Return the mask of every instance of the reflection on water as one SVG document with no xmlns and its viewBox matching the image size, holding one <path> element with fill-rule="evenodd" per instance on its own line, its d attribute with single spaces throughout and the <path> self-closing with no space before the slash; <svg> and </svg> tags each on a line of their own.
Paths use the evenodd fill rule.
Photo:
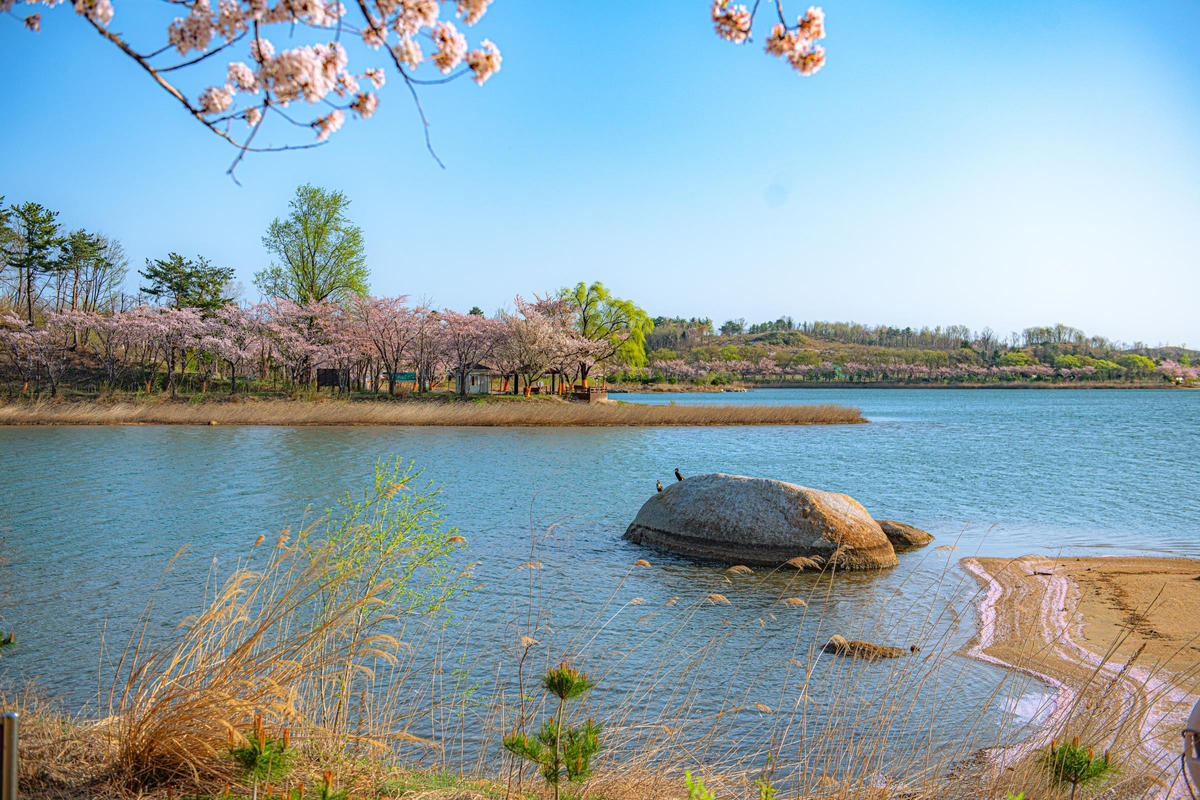
<svg viewBox="0 0 1200 800">
<path fill-rule="evenodd" d="M 731 682 L 747 692 L 745 658 L 765 668 L 807 652 L 831 633 L 867 629 L 879 639 L 901 645 L 946 635 L 957 645 L 973 633 L 969 602 L 976 585 L 951 563 L 964 554 L 1147 552 L 1200 556 L 1200 480 L 1194 457 L 1200 450 L 1200 394 L 1179 391 L 760 390 L 745 394 L 622 396 L 632 402 L 727 403 L 834 402 L 857 405 L 872 422 L 868 425 L 802 428 L 469 429 L 156 427 L 0 429 L 0 520 L 11 577 L 3 626 L 19 631 L 20 653 L 2 663 L 8 675 L 33 676 L 77 707 L 95 698 L 102 631 L 111 650 L 118 649 L 170 557 L 185 545 L 189 551 L 171 574 L 156 609 L 163 629 L 199 602 L 210 566 L 229 568 L 257 537 L 317 515 L 341 492 L 363 489 L 377 459 L 392 453 L 413 459 L 443 491 L 448 516 L 468 540 L 482 586 L 461 611 L 479 635 L 472 645 L 500 654 L 511 644 L 517 608 L 529 598 L 513 571 L 539 539 L 541 604 L 563 648 L 619 585 L 593 649 L 621 655 L 605 681 L 615 699 L 650 654 L 621 644 L 639 636 L 647 613 L 662 613 L 671 596 L 684 605 L 714 591 L 730 597 L 731 606 L 694 612 L 695 639 L 702 641 L 723 624 L 738 629 L 727 650 L 738 658 L 708 663 L 703 680 L 715 690 Z M 842 576 L 833 591 L 818 587 L 811 576 L 727 576 L 722 569 L 641 550 L 619 538 L 658 480 L 670 481 L 675 466 L 686 474 L 719 471 L 776 478 L 851 494 L 876 516 L 911 522 L 959 548 L 951 554 L 927 550 L 901 556 L 900 567 L 884 574 Z M 984 705 L 1000 674 L 994 668 L 961 660 L 954 704 L 963 711 Z M 812 598 L 802 636 L 784 620 L 757 626 L 786 592 Z M 1031 686 L 1006 709 L 1019 724 L 1034 718 L 1040 690 Z M 655 659 L 684 648 L 679 640 L 654 650 Z M 655 566 L 630 575 L 630 564 L 644 556 Z"/>
</svg>

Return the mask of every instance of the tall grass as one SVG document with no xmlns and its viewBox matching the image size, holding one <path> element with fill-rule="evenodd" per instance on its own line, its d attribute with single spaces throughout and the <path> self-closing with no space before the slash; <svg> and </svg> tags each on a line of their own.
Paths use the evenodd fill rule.
<svg viewBox="0 0 1200 800">
<path fill-rule="evenodd" d="M 340 401 L 310 402 L 278 399 L 240 402 L 182 403 L 178 402 L 119 402 L 112 404 L 89 401 L 56 403 L 38 402 L 0 405 L 0 425 L 37 424 L 60 425 L 187 424 L 267 425 L 528 426 L 678 426 L 855 424 L 866 422 L 858 409 L 835 405 L 657 405 L 634 403 L 587 404 L 550 399 L 519 402 L 362 402 Z"/>
<path fill-rule="evenodd" d="M 183 620 L 166 640 L 155 639 L 152 600 L 114 669 L 105 729 L 112 746 L 111 778 L 133 791 L 168 784 L 203 787 L 237 782 L 239 776 L 227 755 L 260 716 L 273 737 L 285 730 L 313 756 L 388 747 L 388 741 L 410 739 L 398 703 L 375 704 L 380 692 L 402 692 L 403 683 L 391 682 L 381 691 L 380 671 L 405 663 L 412 648 L 409 617 L 422 621 L 425 630 L 437 630 L 445 621 L 446 603 L 464 590 L 466 573 L 451 566 L 449 557 L 463 537 L 442 526 L 435 492 L 414 489 L 415 473 L 393 460 L 379 464 L 373 484 L 361 498 L 345 497 L 331 516 L 292 535 L 285 529 L 271 547 L 260 535 L 251 552 L 213 592 L 198 615 Z"/>
<path fill-rule="evenodd" d="M 960 653 L 975 629 L 965 606 L 976 593 L 974 582 L 931 549 L 921 570 L 906 564 L 913 586 L 883 588 L 868 577 L 810 568 L 764 571 L 712 569 L 679 596 L 661 595 L 671 564 L 638 559 L 600 596 L 569 600 L 570 580 L 545 565 L 576 559 L 573 543 L 561 527 L 535 532 L 509 566 L 494 568 L 486 592 L 467 602 L 470 566 L 454 555 L 463 538 L 440 523 L 437 500 L 413 485 L 417 477 L 393 462 L 381 465 L 368 492 L 343 501 L 327 518 L 272 543 L 261 542 L 208 596 L 199 612 L 160 640 L 149 607 L 115 670 L 106 716 L 32 741 L 26 778 L 32 790 L 65 792 L 102 786 L 134 796 L 165 796 L 166 786 L 215 797 L 227 786 L 251 792 L 227 753 L 260 714 L 272 736 L 286 727 L 301 756 L 293 780 L 313 785 L 327 769 L 341 786 L 370 798 L 401 789 L 411 771 L 494 781 L 489 790 L 517 798 L 544 790 L 536 772 L 506 754 L 500 740 L 547 717 L 537 676 L 562 660 L 587 671 L 598 683 L 570 722 L 592 717 L 604 726 L 605 748 L 582 794 L 606 800 L 685 797 L 683 771 L 699 775 L 721 800 L 758 796 L 757 780 L 777 788 L 782 798 L 989 798 L 1024 791 L 1028 799 L 1058 797 L 1033 751 L 1011 756 L 1036 731 L 995 710 L 1001 702 L 1023 696 L 1035 682 L 1017 671 L 986 676 Z M 1119 699 L 1103 690 L 1054 721 L 1050 735 L 1091 735 L 1107 724 Z M 822 651 L 833 634 L 919 650 L 906 657 L 870 662 Z M 852 620 L 835 627 L 830 612 L 852 586 L 870 600 Z M 1112 752 L 1119 764 L 1136 742 L 1139 720 L 1127 719 Z M 55 761 L 55 752 L 72 753 L 78 769 Z M 905 599 L 901 589 L 920 590 L 918 604 Z M 455 605 L 473 609 L 458 619 L 448 615 Z"/>
</svg>

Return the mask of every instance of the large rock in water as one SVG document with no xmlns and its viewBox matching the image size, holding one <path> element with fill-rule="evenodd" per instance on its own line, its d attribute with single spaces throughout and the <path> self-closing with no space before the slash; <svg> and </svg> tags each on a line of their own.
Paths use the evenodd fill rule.
<svg viewBox="0 0 1200 800">
<path fill-rule="evenodd" d="M 922 547 L 933 541 L 934 537 L 928 533 L 911 525 L 891 520 L 876 520 L 891 543 L 896 552 L 901 552 Z"/>
<path fill-rule="evenodd" d="M 755 566 L 779 566 L 796 557 L 818 558 L 824 565 L 837 553 L 838 568 L 873 569 L 893 567 L 898 563 L 893 547 L 881 528 L 859 503 L 846 495 L 812 489 L 786 482 L 725 474 L 706 474 L 671 483 L 663 492 L 654 494 L 641 509 L 623 537 L 639 544 L 652 546 L 685 555 Z"/>
</svg>

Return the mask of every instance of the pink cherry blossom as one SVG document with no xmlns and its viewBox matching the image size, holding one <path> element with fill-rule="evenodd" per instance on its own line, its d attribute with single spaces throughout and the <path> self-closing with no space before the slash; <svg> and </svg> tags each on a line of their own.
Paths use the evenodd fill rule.
<svg viewBox="0 0 1200 800">
<path fill-rule="evenodd" d="M 344 97 L 358 93 L 359 86 L 355 77 L 345 72 L 341 72 L 338 76 L 334 86 L 334 92 L 340 97 Z"/>
<path fill-rule="evenodd" d="M 202 111 L 207 114 L 217 114 L 228 110 L 232 104 L 232 92 L 226 87 L 209 87 L 202 92 L 199 98 L 199 105 Z"/>
<path fill-rule="evenodd" d="M 252 40 L 249 45 L 252 58 L 257 62 L 262 63 L 268 61 L 274 57 L 275 53 L 275 49 L 270 41 L 260 37 Z"/>
<path fill-rule="evenodd" d="M 466 60 L 474 75 L 473 80 L 479 85 L 483 85 L 491 76 L 500 70 L 502 58 L 498 49 L 490 40 L 485 39 L 481 41 L 481 48 L 467 53 Z"/>
<path fill-rule="evenodd" d="M 814 74 L 824 66 L 825 60 L 825 49 L 818 45 L 807 51 L 797 52 L 789 55 L 789 61 L 792 65 L 801 75 L 808 76 Z"/>
<path fill-rule="evenodd" d="M 492 0 L 458 0 L 457 5 L 457 14 L 467 26 L 473 25 L 481 19 L 485 13 Z"/>
<path fill-rule="evenodd" d="M 339 109 L 335 109 L 328 114 L 320 117 L 319 116 L 314 125 L 317 131 L 317 141 L 324 141 L 333 133 L 340 129 L 344 123 L 345 117 L 344 112 Z"/>
<path fill-rule="evenodd" d="M 401 39 L 399 43 L 392 48 L 392 52 L 401 63 L 407 66 L 415 69 L 425 60 L 419 43 L 414 39 L 406 37 Z"/>
<path fill-rule="evenodd" d="M 369 79 L 376 89 L 381 89 L 385 85 L 386 77 L 386 73 L 383 69 L 377 68 L 369 68 L 357 77 L 361 79 Z"/>
<path fill-rule="evenodd" d="M 180 55 L 186 55 L 193 50 L 203 51 L 208 48 L 214 29 L 213 15 L 209 0 L 192 0 L 188 16 L 176 18 L 168 27 L 167 38 L 168 42 L 175 47 Z"/>
<path fill-rule="evenodd" d="M 775 24 L 772 28 L 766 42 L 765 49 L 768 54 L 780 57 L 786 56 L 798 48 L 800 36 L 797 32 L 788 30 L 783 24 Z"/>
<path fill-rule="evenodd" d="M 354 102 L 350 106 L 362 119 L 366 119 L 373 115 L 378 105 L 378 96 L 374 93 L 363 93 L 358 95 Z"/>
<path fill-rule="evenodd" d="M 248 30 L 247 20 L 251 18 L 251 14 L 242 8 L 238 0 L 218 0 L 218 10 L 214 26 L 215 32 L 228 43 L 241 34 Z"/>
<path fill-rule="evenodd" d="M 378 20 L 372 17 L 368 20 L 368 24 L 362 28 L 362 37 L 364 44 L 376 49 L 387 44 L 388 28 Z"/>
<path fill-rule="evenodd" d="M 438 23 L 433 29 L 431 36 L 438 50 L 431 58 L 441 72 L 448 73 L 462 62 L 467 52 L 467 43 L 465 38 L 451 22 L 445 21 Z"/>
<path fill-rule="evenodd" d="M 105 27 L 112 21 L 114 10 L 110 0 L 74 0 L 74 8 L 77 13 L 86 16 L 94 22 Z M 57 4 L 58 0 L 53 1 L 45 3 L 52 7 Z"/>
<path fill-rule="evenodd" d="M 711 15 L 716 33 L 722 38 L 735 43 L 742 43 L 749 37 L 752 21 L 752 15 L 744 4 L 729 5 L 729 0 L 714 0 L 711 10 Z"/>
<path fill-rule="evenodd" d="M 424 28 L 432 28 L 437 22 L 440 11 L 440 6 L 437 0 L 381 0 L 377 0 L 377 7 L 385 18 L 395 15 L 392 25 L 393 29 L 402 37 L 412 37 Z"/>
<path fill-rule="evenodd" d="M 256 74 L 249 66 L 241 62 L 233 62 L 228 65 L 228 83 L 239 91 L 257 94 L 260 88 Z"/>
<path fill-rule="evenodd" d="M 810 7 L 798 21 L 799 35 L 810 42 L 826 37 L 824 24 L 825 15 L 822 9 L 818 7 Z"/>
</svg>

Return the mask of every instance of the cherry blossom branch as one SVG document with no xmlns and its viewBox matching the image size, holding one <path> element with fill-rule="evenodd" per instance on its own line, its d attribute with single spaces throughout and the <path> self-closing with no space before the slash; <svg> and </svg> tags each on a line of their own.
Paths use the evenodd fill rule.
<svg viewBox="0 0 1200 800">
<path fill-rule="evenodd" d="M 324 143 L 322 142 L 300 145 L 289 145 L 261 148 L 250 148 L 247 143 L 240 143 L 226 131 L 222 131 L 215 122 L 205 118 L 200 110 L 194 107 L 188 99 L 169 82 L 160 75 L 160 71 L 151 65 L 116 34 L 109 31 L 95 20 L 88 18 L 89 23 L 105 38 L 114 44 L 142 67 L 165 90 L 179 101 L 202 125 L 221 138 L 227 141 L 242 152 L 254 152 L 258 153 L 281 152 L 289 150 L 309 149 Z"/>
<path fill-rule="evenodd" d="M 773 0 L 780 22 L 772 27 L 764 49 L 768 54 L 785 59 L 801 75 L 808 76 L 816 73 L 825 64 L 825 48 L 816 42 L 825 37 L 824 12 L 818 7 L 811 7 L 799 17 L 795 26 L 788 26 L 782 0 Z M 749 41 L 758 4 L 756 0 L 752 11 L 742 4 L 730 4 L 729 0 L 713 0 L 711 14 L 715 31 L 720 37 L 739 45 Z"/>
<path fill-rule="evenodd" d="M 359 13 L 351 20 L 340 0 L 217 0 L 214 11 L 214 0 L 159 0 L 167 7 L 187 10 L 166 27 L 167 44 L 143 55 L 121 37 L 108 29 L 114 14 L 113 0 L 73 0 L 74 12 L 85 17 L 96 31 L 134 61 L 191 116 L 238 151 L 229 170 L 230 177 L 249 152 L 278 152 L 317 146 L 342 127 L 349 112 L 364 120 L 374 115 L 386 76 L 383 67 L 370 67 L 355 75 L 348 68 L 349 54 L 342 42 L 355 36 L 369 50 L 383 47 L 407 89 L 420 121 L 427 151 L 438 165 L 445 168 L 432 143 L 431 126 L 416 87 L 447 84 L 470 74 L 480 86 L 500 70 L 502 58 L 496 45 L 484 38 L 474 50 L 454 22 L 441 17 L 443 6 L 453 7 L 462 26 L 472 26 L 482 18 L 493 0 L 354 0 Z M 764 0 L 774 4 L 780 20 L 766 37 L 765 52 L 784 59 L 802 75 L 812 75 L 825 64 L 825 50 L 817 41 L 825 37 L 824 12 L 812 6 L 789 27 L 781 0 Z M 192 101 L 166 76 L 205 64 L 246 41 L 252 29 L 247 62 L 229 61 L 223 79 L 210 84 Z M 751 8 L 725 0 L 712 0 L 711 17 L 718 36 L 740 44 L 748 41 L 762 0 L 754 0 Z M 293 126 L 316 132 L 316 143 L 253 147 L 269 110 Z M 302 44 L 278 52 L 263 31 L 270 26 L 289 26 L 289 37 L 301 32 L 332 36 L 328 43 Z M 298 101 L 326 104 L 330 110 L 305 123 L 280 110 Z M 57 6 L 62 0 L 0 0 L 0 12 L 10 12 L 17 4 Z M 150 62 L 173 48 L 183 60 L 163 67 Z M 444 77 L 425 79 L 413 73 L 427 61 Z M 26 15 L 23 25 L 34 32 L 41 30 L 41 13 Z M 243 140 L 232 133 L 233 120 L 244 120 L 250 130 Z M 262 95 L 262 100 L 239 102 L 243 94 Z M 374 88 L 360 87 L 359 80 L 369 80 Z M 433 52 L 423 51 L 423 42 L 432 43 Z"/>
<path fill-rule="evenodd" d="M 167 67 L 155 68 L 161 73 L 169 72 L 191 66 L 199 63 L 229 48 L 240 41 L 245 37 L 245 33 L 241 33 L 235 38 L 227 42 L 219 47 L 189 61 L 182 62 L 178 64 Z M 172 46 L 168 46 L 157 52 L 161 53 Z"/>
</svg>

